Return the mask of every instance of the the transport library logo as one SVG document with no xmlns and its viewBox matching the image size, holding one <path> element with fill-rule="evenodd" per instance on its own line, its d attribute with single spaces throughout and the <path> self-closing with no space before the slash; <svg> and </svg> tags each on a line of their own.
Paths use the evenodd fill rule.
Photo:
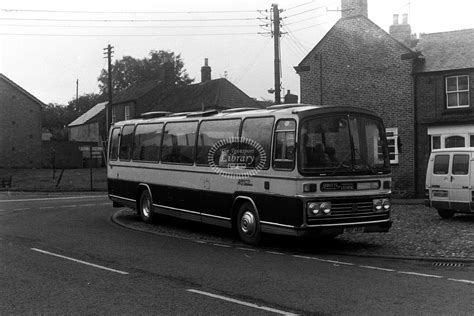
<svg viewBox="0 0 474 316">
<path fill-rule="evenodd" d="M 243 137 L 229 137 L 231 138 L 222 139 L 215 143 L 210 149 L 208 153 L 208 161 L 211 168 L 218 174 L 231 179 L 246 179 L 257 174 L 261 170 L 265 167 L 267 159 L 266 153 L 262 146 L 255 141 L 251 139 Z"/>
</svg>

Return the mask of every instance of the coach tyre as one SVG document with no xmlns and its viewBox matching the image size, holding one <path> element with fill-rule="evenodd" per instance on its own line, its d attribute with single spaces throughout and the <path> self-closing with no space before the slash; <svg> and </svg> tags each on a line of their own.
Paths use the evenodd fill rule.
<svg viewBox="0 0 474 316">
<path fill-rule="evenodd" d="M 139 213 L 141 217 L 144 222 L 148 223 L 152 222 L 153 218 L 152 205 L 152 201 L 151 196 L 148 190 L 144 190 L 141 194 L 140 198 L 139 209 Z"/>
<path fill-rule="evenodd" d="M 248 202 L 244 202 L 240 207 L 238 212 L 237 223 L 237 229 L 240 239 L 247 244 L 256 245 L 260 242 L 261 238 L 261 231 L 257 213 L 254 208 L 252 204 Z"/>
</svg>

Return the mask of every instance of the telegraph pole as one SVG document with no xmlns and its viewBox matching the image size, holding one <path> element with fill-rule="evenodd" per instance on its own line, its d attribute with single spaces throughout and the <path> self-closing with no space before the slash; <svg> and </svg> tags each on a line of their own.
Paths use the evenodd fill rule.
<svg viewBox="0 0 474 316">
<path fill-rule="evenodd" d="M 273 26 L 274 48 L 274 70 L 275 92 L 275 104 L 281 104 L 281 85 L 280 80 L 281 76 L 280 71 L 280 18 L 280 12 L 278 8 L 278 4 L 272 4 L 273 16 Z"/>
<path fill-rule="evenodd" d="M 76 107 L 78 104 L 78 97 L 79 83 L 79 79 L 77 79 L 76 82 Z"/>
<path fill-rule="evenodd" d="M 105 49 L 104 47 L 104 54 L 108 60 L 108 103 L 106 107 L 106 131 L 108 136 L 110 125 L 109 108 L 112 104 L 112 96 L 113 98 L 112 89 L 112 58 L 113 50 L 111 49 L 115 48 L 109 44 Z"/>
</svg>

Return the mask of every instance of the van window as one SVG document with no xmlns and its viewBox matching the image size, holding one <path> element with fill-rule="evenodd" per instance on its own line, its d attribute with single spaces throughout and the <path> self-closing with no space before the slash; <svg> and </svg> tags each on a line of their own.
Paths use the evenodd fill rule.
<svg viewBox="0 0 474 316">
<path fill-rule="evenodd" d="M 460 155 L 461 154 L 457 155 L 457 154 L 453 156 L 452 174 L 455 175 L 464 175 L 468 174 L 469 166 L 469 155 L 464 155 L 466 154 Z"/>
<path fill-rule="evenodd" d="M 449 169 L 449 155 L 436 155 L 435 157 L 433 171 L 434 174 L 447 174 Z"/>
<path fill-rule="evenodd" d="M 159 157 L 159 152 L 161 144 L 162 131 L 163 123 L 157 124 L 143 124 L 137 125 L 135 132 L 132 160 L 147 161 L 158 161 Z"/>
<path fill-rule="evenodd" d="M 261 117 L 257 118 L 249 118 L 245 119 L 243 124 L 242 131 L 242 137 L 249 139 L 255 142 L 262 147 L 265 153 L 266 157 L 260 157 L 260 153 L 256 158 L 253 166 L 254 168 L 258 166 L 263 162 L 263 169 L 268 169 L 270 164 L 270 160 L 271 142 L 273 126 L 274 118 L 272 117 Z M 241 149 L 246 147 L 245 144 L 241 144 Z"/>
<path fill-rule="evenodd" d="M 225 143 L 233 137 L 239 137 L 240 119 L 234 119 L 232 120 L 222 120 L 204 121 L 200 124 L 198 138 L 198 142 L 196 164 L 203 165 L 209 165 L 209 157 L 208 159 L 209 150 L 220 141 L 223 140 L 223 144 L 214 149 L 218 151 L 214 154 L 215 164 L 218 165 L 219 163 L 218 159 L 222 151 L 229 148 L 232 143 Z"/>
<path fill-rule="evenodd" d="M 192 164 L 194 163 L 195 145 L 195 138 L 197 126 L 197 122 L 174 122 L 165 124 L 162 148 L 162 162 L 175 163 Z"/>
<path fill-rule="evenodd" d="M 109 156 L 110 160 L 117 160 L 118 156 L 119 137 L 120 135 L 120 128 L 114 128 L 112 131 L 112 133 L 110 143 Z"/>
<path fill-rule="evenodd" d="M 127 161 L 131 159 L 132 148 L 133 138 L 134 125 L 127 125 L 122 129 L 120 145 L 119 159 L 123 161 Z"/>
</svg>

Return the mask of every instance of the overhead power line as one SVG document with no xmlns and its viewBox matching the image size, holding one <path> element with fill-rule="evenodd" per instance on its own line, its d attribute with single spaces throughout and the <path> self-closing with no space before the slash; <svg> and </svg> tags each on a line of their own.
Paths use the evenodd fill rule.
<svg viewBox="0 0 474 316">
<path fill-rule="evenodd" d="M 228 36 L 251 35 L 256 35 L 259 33 L 253 32 L 248 32 L 246 33 L 243 32 L 239 33 L 193 33 L 171 34 L 68 34 L 34 33 L 0 33 L 0 36 L 33 36 L 56 37 L 171 37 L 171 36 L 175 37 L 202 36 Z"/>
<path fill-rule="evenodd" d="M 151 28 L 155 29 L 164 28 L 220 28 L 224 27 L 231 28 L 237 28 L 241 27 L 245 28 L 252 27 L 257 27 L 261 26 L 256 24 L 248 25 L 250 24 L 242 25 L 235 24 L 233 25 L 226 24 L 218 25 L 67 25 L 61 24 L 63 25 L 55 24 L 57 25 L 34 24 L 0 24 L 0 27 L 31 27 L 54 28 L 108 28 L 113 29 L 128 28 L 126 29 L 135 28 L 145 28 L 143 29 Z"/>
<path fill-rule="evenodd" d="M 240 13 L 253 13 L 258 12 L 255 10 L 226 10 L 218 11 L 220 10 L 198 11 L 86 11 L 80 10 L 76 11 L 70 10 L 55 10 L 33 9 L 0 9 L 2 11 L 11 13 L 20 12 L 45 13 L 57 13 L 80 14 L 209 14 Z"/>
<path fill-rule="evenodd" d="M 1 17 L 0 20 L 19 21 L 37 21 L 60 22 L 98 22 L 102 23 L 117 22 L 175 22 L 192 22 L 215 21 L 246 21 L 257 20 L 257 18 L 210 18 L 188 19 L 61 19 L 39 18 L 7 18 Z"/>
</svg>

